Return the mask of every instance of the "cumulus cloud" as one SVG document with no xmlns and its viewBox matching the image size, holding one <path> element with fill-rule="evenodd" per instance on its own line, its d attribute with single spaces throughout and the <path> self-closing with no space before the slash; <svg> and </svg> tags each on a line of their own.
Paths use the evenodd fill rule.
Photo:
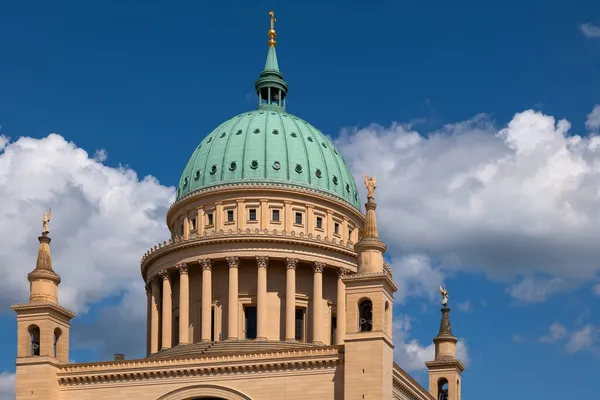
<svg viewBox="0 0 600 400">
<path fill-rule="evenodd" d="M 554 342 L 561 339 L 565 338 L 567 335 L 567 331 L 565 327 L 561 323 L 555 322 L 550 325 L 548 334 L 544 335 L 539 339 L 541 342 L 548 343 Z"/>
<path fill-rule="evenodd" d="M 489 277 L 515 283 L 508 293 L 528 301 L 539 301 L 558 291 L 566 291 L 595 276 L 598 271 L 600 220 L 600 137 L 575 135 L 570 132 L 570 123 L 533 110 L 516 113 L 507 125 L 499 127 L 486 115 L 478 115 L 467 121 L 447 125 L 434 132 L 419 132 L 409 124 L 394 123 L 387 127 L 373 124 L 360 128 L 345 128 L 334 142 L 359 180 L 364 171 L 377 176 L 378 219 L 382 236 L 386 239 L 393 265 L 397 257 L 410 259 L 412 254 L 426 255 L 434 271 L 444 276 L 449 271 L 457 269 L 485 272 Z M 432 274 L 431 283 L 422 285 L 423 290 L 435 290 L 439 276 Z"/>
<path fill-rule="evenodd" d="M 591 131 L 597 131 L 600 127 L 600 105 L 595 105 L 592 111 L 587 116 L 587 118 L 585 124 L 586 128 Z"/>
<path fill-rule="evenodd" d="M 42 213 L 52 207 L 51 236 L 53 240 L 51 246 L 54 268 L 62 277 L 59 295 L 61 304 L 77 312 L 85 311 L 89 305 L 107 297 L 141 292 L 144 286 L 139 273 L 139 258 L 149 247 L 169 235 L 164 220 L 166 209 L 174 198 L 174 189 L 163 186 L 153 177 L 138 178 L 135 172 L 126 168 L 111 168 L 102 164 L 107 154 L 100 152 L 94 157 L 58 135 L 52 134 L 42 139 L 21 137 L 16 142 L 0 141 L 0 182 L 0 242 L 4 243 L 0 250 L 0 270 L 5 278 L 0 283 L 0 303 L 5 304 L 27 300 L 28 284 L 26 276 L 35 266 Z"/>
<path fill-rule="evenodd" d="M 580 29 L 585 36 L 589 38 L 600 38 L 600 27 L 593 25 L 595 24 L 589 23 L 585 23 L 580 25 Z"/>
<path fill-rule="evenodd" d="M 398 291 L 393 299 L 398 302 L 404 302 L 408 297 L 417 296 L 428 296 L 431 300 L 442 283 L 444 278 L 444 273 L 438 269 L 434 268 L 429 257 L 422 254 L 412 254 L 406 256 L 393 259 L 391 266 L 393 273 L 394 279 L 398 286 Z"/>
<path fill-rule="evenodd" d="M 594 294 L 597 296 L 600 296 L 600 284 L 596 284 L 592 289 Z"/>
<path fill-rule="evenodd" d="M 582 350 L 597 350 L 596 347 L 600 333 L 600 327 L 589 324 L 569 332 L 564 325 L 557 322 L 550 325 L 548 333 L 539 339 L 541 342 L 550 343 L 565 340 L 566 342 L 564 346 L 566 353 L 575 353 Z"/>
<path fill-rule="evenodd" d="M 16 395 L 15 390 L 15 373 L 4 372 L 0 373 L 0 400 L 14 400 Z"/>
<path fill-rule="evenodd" d="M 426 369 L 425 362 L 434 360 L 435 352 L 435 345 L 432 343 L 426 346 L 422 345 L 417 339 L 410 339 L 411 319 L 409 316 L 405 315 L 397 318 L 394 322 L 393 328 L 394 350 L 394 361 L 406 371 L 416 371 Z M 466 366 L 471 362 L 466 344 L 462 338 L 458 340 L 456 350 L 457 356 Z"/>
</svg>

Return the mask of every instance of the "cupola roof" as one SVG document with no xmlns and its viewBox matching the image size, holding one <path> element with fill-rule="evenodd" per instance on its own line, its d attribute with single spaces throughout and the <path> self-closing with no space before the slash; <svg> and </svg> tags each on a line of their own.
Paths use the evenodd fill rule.
<svg viewBox="0 0 600 400">
<path fill-rule="evenodd" d="M 259 106 L 254 110 L 240 114 L 224 122 L 204 138 L 193 152 L 180 178 L 177 193 L 177 199 L 207 187 L 233 185 L 248 183 L 267 183 L 284 186 L 291 185 L 303 187 L 333 195 L 360 210 L 360 204 L 354 178 L 343 158 L 327 137 L 319 130 L 307 122 L 285 111 L 288 86 L 279 68 L 275 46 L 274 12 L 270 12 L 271 28 L 269 32 L 269 45 L 265 67 L 255 85 Z"/>
</svg>

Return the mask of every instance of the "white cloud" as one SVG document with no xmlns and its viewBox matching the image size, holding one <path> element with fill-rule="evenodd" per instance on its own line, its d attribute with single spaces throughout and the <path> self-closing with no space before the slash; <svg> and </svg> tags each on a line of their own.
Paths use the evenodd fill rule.
<svg viewBox="0 0 600 400">
<path fill-rule="evenodd" d="M 0 136 L 0 151 L 3 151 L 6 146 L 9 142 L 9 138 L 7 136 L 1 135 Z"/>
<path fill-rule="evenodd" d="M 596 296 L 600 296 L 600 284 L 595 284 L 597 285 L 593 286 L 593 292 Z"/>
<path fill-rule="evenodd" d="M 394 279 L 398 286 L 398 291 L 395 295 L 394 299 L 398 302 L 403 302 L 407 297 L 428 295 L 431 300 L 436 293 L 439 287 L 443 283 L 444 275 L 442 271 L 433 267 L 428 256 L 420 254 L 412 254 L 407 256 L 392 259 L 391 266 L 393 273 Z"/>
<path fill-rule="evenodd" d="M 88 305 L 110 296 L 131 293 L 139 294 L 144 288 L 138 267 L 141 255 L 152 245 L 169 236 L 164 220 L 166 209 L 174 198 L 174 189 L 165 187 L 149 176 L 140 180 L 134 171 L 124 168 L 110 168 L 100 163 L 101 157 L 91 158 L 85 151 L 66 141 L 60 135 L 52 134 L 42 140 L 23 137 L 12 143 L 8 143 L 0 154 L 0 242 L 4 243 L 0 250 L 0 270 L 5 278 L 0 283 L 0 301 L 5 304 L 27 300 L 28 291 L 27 273 L 34 269 L 43 211 L 52 206 L 51 236 L 53 240 L 51 246 L 54 268 L 62 278 L 59 294 L 61 304 L 75 311 L 84 311 Z M 141 311 L 145 308 L 142 294 Z"/>
<path fill-rule="evenodd" d="M 545 277 L 527 277 L 507 289 L 510 295 L 516 299 L 528 302 L 540 302 L 544 301 L 552 294 L 559 292 L 566 291 L 572 288 L 572 284 L 564 279 L 556 277 L 551 278 Z"/>
<path fill-rule="evenodd" d="M 458 309 L 463 312 L 470 312 L 472 309 L 471 303 L 468 299 L 467 301 L 460 303 L 458 303 Z"/>
<path fill-rule="evenodd" d="M 600 333 L 600 327 L 589 324 L 585 325 L 580 329 L 569 332 L 565 327 L 565 326 L 555 321 L 549 328 L 549 333 L 543 336 L 539 339 L 541 342 L 548 343 L 559 341 L 566 340 L 565 347 L 565 351 L 568 353 L 575 353 L 582 350 L 590 350 L 595 349 Z"/>
<path fill-rule="evenodd" d="M 600 127 L 600 105 L 595 105 L 593 109 L 587 116 L 587 118 L 585 124 L 586 128 L 591 131 L 597 131 Z"/>
<path fill-rule="evenodd" d="M 555 322 L 550 325 L 549 329 L 549 333 L 543 336 L 539 339 L 541 342 L 550 343 L 565 338 L 567 335 L 567 331 L 565 327 L 561 323 Z"/>
<path fill-rule="evenodd" d="M 394 361 L 406 371 L 414 371 L 426 369 L 425 362 L 434 360 L 435 351 L 435 347 L 433 343 L 426 346 L 422 345 L 417 339 L 409 339 L 409 335 L 411 327 L 411 318 L 405 315 L 397 318 L 394 322 L 393 328 L 394 350 Z M 461 360 L 467 366 L 470 361 L 468 350 L 465 342 L 462 338 L 458 340 L 456 350 L 457 354 L 457 358 Z"/>
<path fill-rule="evenodd" d="M 600 27 L 598 27 L 591 23 L 580 24 L 580 28 L 582 32 L 586 37 L 591 38 L 600 38 Z"/>
<path fill-rule="evenodd" d="M 16 395 L 15 377 L 15 373 L 10 373 L 6 371 L 0 373 L 0 400 L 14 400 Z"/>
<path fill-rule="evenodd" d="M 97 149 L 94 155 L 94 160 L 95 160 L 100 163 L 105 162 L 108 156 L 107 153 L 105 149 L 99 149 L 98 151 Z"/>
<path fill-rule="evenodd" d="M 427 257 L 433 271 L 443 275 L 455 269 L 483 271 L 491 278 L 505 280 L 524 279 L 508 292 L 531 301 L 542 299 L 557 291 L 568 290 L 595 276 L 599 269 L 597 260 L 600 256 L 600 225 L 597 217 L 600 212 L 600 139 L 592 135 L 583 137 L 570 134 L 570 123 L 530 109 L 515 115 L 507 125 L 499 130 L 487 115 L 478 115 L 470 120 L 445 126 L 436 132 L 417 132 L 412 126 L 394 123 L 389 128 L 374 124 L 361 128 L 344 129 L 335 143 L 360 182 L 363 172 L 377 176 L 378 219 L 382 237 L 386 240 L 391 258 Z M 421 285 L 421 291 L 434 290 L 440 277 L 433 274 L 426 285 Z"/>
<path fill-rule="evenodd" d="M 569 353 L 574 353 L 579 351 L 585 349 L 592 347 L 596 341 L 598 336 L 598 328 L 588 324 L 579 330 L 572 332 L 565 346 L 566 351 Z"/>
</svg>

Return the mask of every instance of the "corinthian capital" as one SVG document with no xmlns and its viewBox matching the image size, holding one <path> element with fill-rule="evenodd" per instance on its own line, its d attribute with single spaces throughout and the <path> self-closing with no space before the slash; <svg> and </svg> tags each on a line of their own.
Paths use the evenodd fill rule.
<svg viewBox="0 0 600 400">
<path fill-rule="evenodd" d="M 297 265 L 299 260 L 296 258 L 286 258 L 285 260 L 287 269 L 296 269 Z"/>
<path fill-rule="evenodd" d="M 226 257 L 226 259 L 230 268 L 238 268 L 239 266 L 239 258 L 238 256 L 235 256 L 231 257 Z"/>
<path fill-rule="evenodd" d="M 257 256 L 256 259 L 258 268 L 259 267 L 265 268 L 268 266 L 269 258 L 266 256 Z"/>
<path fill-rule="evenodd" d="M 325 263 L 321 262 L 314 262 L 313 267 L 313 271 L 316 273 L 322 273 L 325 267 Z"/>
<path fill-rule="evenodd" d="M 180 274 L 181 275 L 188 274 L 189 268 L 187 264 L 182 262 L 183 263 L 180 263 L 176 264 L 176 267 Z"/>
<path fill-rule="evenodd" d="M 168 269 L 163 269 L 159 271 L 159 274 L 163 281 L 165 280 L 169 280 L 170 278 L 170 273 Z"/>
<path fill-rule="evenodd" d="M 199 259 L 198 261 L 201 266 L 203 270 L 211 270 L 212 267 L 210 259 Z"/>
<path fill-rule="evenodd" d="M 344 268 L 337 268 L 336 273 L 338 278 L 343 278 L 347 276 L 349 271 Z"/>
</svg>

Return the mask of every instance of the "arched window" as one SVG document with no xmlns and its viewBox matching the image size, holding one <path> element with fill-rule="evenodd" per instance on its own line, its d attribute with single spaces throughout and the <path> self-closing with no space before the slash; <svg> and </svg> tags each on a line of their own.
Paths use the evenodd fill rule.
<svg viewBox="0 0 600 400">
<path fill-rule="evenodd" d="M 28 329 L 31 341 L 31 348 L 30 355 L 33 356 L 39 356 L 40 354 L 40 330 L 38 326 L 36 325 L 31 325 Z"/>
<path fill-rule="evenodd" d="M 371 331 L 373 322 L 372 317 L 372 301 L 369 299 L 364 299 L 359 304 L 359 331 Z"/>
<path fill-rule="evenodd" d="M 62 351 L 62 342 L 61 337 L 62 331 L 58 328 L 57 327 L 54 331 L 54 350 L 53 348 L 54 356 L 55 358 L 59 358 L 59 356 Z"/>
<path fill-rule="evenodd" d="M 446 378 L 440 378 L 438 381 L 438 400 L 448 400 L 448 382 Z"/>
</svg>

